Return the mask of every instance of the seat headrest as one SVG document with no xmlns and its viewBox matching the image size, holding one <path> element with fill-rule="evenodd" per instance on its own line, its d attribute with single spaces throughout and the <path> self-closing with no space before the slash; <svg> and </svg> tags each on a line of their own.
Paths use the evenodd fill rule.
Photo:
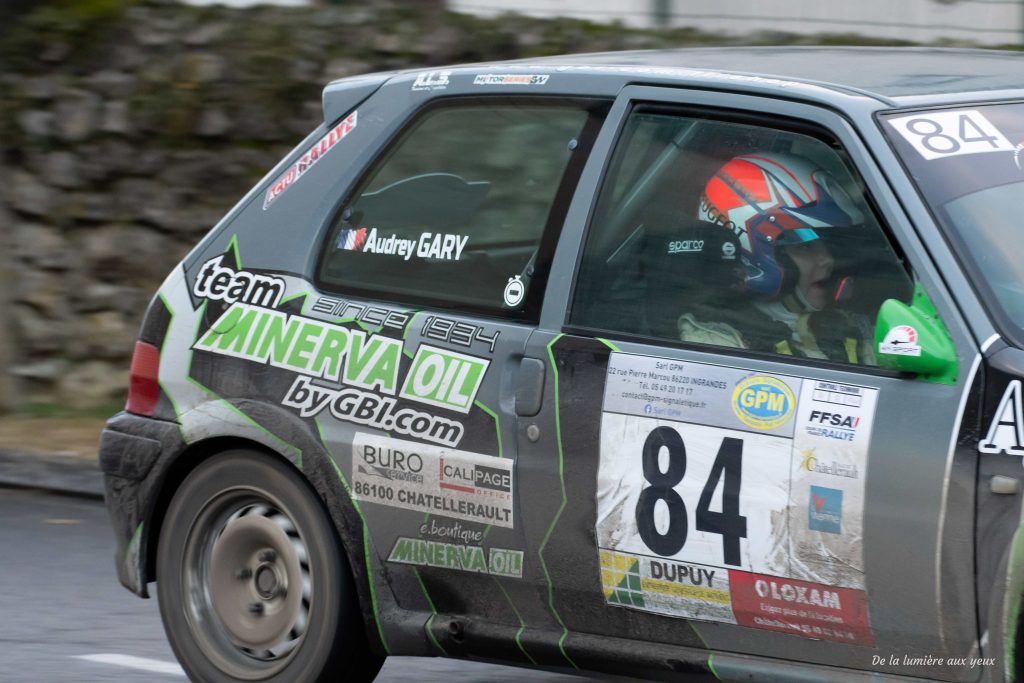
<svg viewBox="0 0 1024 683">
<path fill-rule="evenodd" d="M 652 263 L 658 263 L 674 269 L 678 267 L 685 268 L 697 267 L 719 269 L 730 271 L 738 265 L 739 240 L 724 227 L 702 221 L 683 223 L 677 221 L 653 224 L 648 227 L 645 249 L 647 258 Z"/>
</svg>

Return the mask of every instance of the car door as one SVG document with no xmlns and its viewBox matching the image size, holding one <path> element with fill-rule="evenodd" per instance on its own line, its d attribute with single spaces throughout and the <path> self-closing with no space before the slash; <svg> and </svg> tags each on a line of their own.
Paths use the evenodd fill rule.
<svg viewBox="0 0 1024 683">
<path fill-rule="evenodd" d="M 435 654 L 454 654 L 462 638 L 447 629 L 467 616 L 518 628 L 518 608 L 508 595 L 530 570 L 523 562 L 524 547 L 515 471 L 517 446 L 512 395 L 528 337 L 535 328 L 550 261 L 567 206 L 608 104 L 596 100 L 484 96 L 434 100 L 405 123 L 340 204 L 323 240 L 314 293 L 304 305 L 309 313 L 330 320 L 361 340 L 346 369 L 345 387 L 299 379 L 288 391 L 284 405 L 316 417 L 321 436 L 341 466 L 368 537 L 367 562 L 373 554 L 378 594 L 388 613 L 391 594 L 404 619 L 424 617 L 426 636 Z M 408 81 L 384 88 L 409 88 Z"/>
<path fill-rule="evenodd" d="M 609 158 L 591 161 L 553 266 L 576 273 L 571 287 L 549 286 L 540 328 L 529 340 L 525 356 L 546 366 L 543 400 L 537 416 L 520 415 L 518 482 L 538 503 L 522 510 L 527 543 L 542 567 L 550 617 L 561 629 L 560 657 L 573 663 L 594 655 L 582 634 L 631 639 L 696 658 L 715 650 L 715 668 L 744 672 L 751 664 L 729 653 L 959 680 L 978 675 L 967 667 L 934 663 L 966 656 L 975 640 L 971 533 L 975 452 L 956 446 L 960 421 L 975 378 L 977 348 L 912 230 L 848 120 L 818 107 L 751 97 L 632 86 L 624 90 L 595 149 Z M 801 280 L 777 288 L 794 296 L 804 279 L 795 255 L 765 260 L 753 244 L 756 203 L 804 208 L 784 213 L 808 240 L 829 246 L 832 266 L 800 295 L 828 286 L 829 332 L 779 328 L 789 314 L 777 308 L 784 296 L 752 291 L 752 282 L 774 266 Z M 877 311 L 891 298 L 913 306 L 935 306 L 955 351 L 949 376 L 916 376 L 881 368 L 887 356 L 918 348 L 915 335 L 895 327 L 875 339 Z M 782 173 L 764 175 L 766 196 L 730 208 L 712 196 L 713 181 L 735 186 L 740 163 L 761 168 L 795 161 L 818 170 L 805 198 L 780 199 Z M 827 191 L 851 220 L 847 230 L 828 233 L 831 222 L 809 216 L 809 207 Z"/>
</svg>

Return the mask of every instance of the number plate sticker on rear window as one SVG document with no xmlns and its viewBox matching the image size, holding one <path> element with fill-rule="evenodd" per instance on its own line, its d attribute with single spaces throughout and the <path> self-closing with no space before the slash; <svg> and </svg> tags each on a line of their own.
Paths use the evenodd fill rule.
<svg viewBox="0 0 1024 683">
<path fill-rule="evenodd" d="M 731 623 L 853 644 L 872 644 L 864 586 L 862 539 L 864 481 L 877 389 L 753 372 L 740 369 L 614 353 L 610 360 L 602 413 L 600 463 L 597 494 L 597 532 L 604 594 L 609 604 L 674 616 Z"/>
</svg>

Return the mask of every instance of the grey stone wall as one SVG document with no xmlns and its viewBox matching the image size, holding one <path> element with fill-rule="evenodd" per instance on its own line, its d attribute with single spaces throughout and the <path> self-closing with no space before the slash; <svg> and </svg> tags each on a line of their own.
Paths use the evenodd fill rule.
<svg viewBox="0 0 1024 683">
<path fill-rule="evenodd" d="M 707 41 L 694 31 L 651 33 L 573 21 L 545 21 L 509 16 L 486 20 L 442 12 L 439 2 L 412 3 L 412 9 L 388 2 L 297 8 L 188 7 L 161 0 L 53 0 L 27 8 L 0 35 L 0 229 L 0 410 L 37 402 L 89 407 L 125 397 L 128 362 L 145 305 L 169 270 L 218 218 L 320 119 L 320 88 L 331 79 L 377 70 L 588 51 L 691 45 Z M 779 36 L 763 36 L 761 41 L 778 42 Z"/>
</svg>

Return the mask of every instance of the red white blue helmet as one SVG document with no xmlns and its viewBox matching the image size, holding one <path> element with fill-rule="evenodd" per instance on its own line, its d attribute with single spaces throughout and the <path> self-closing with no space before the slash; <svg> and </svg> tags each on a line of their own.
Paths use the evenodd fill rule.
<svg viewBox="0 0 1024 683">
<path fill-rule="evenodd" d="M 777 248 L 819 239 L 819 230 L 840 227 L 851 227 L 862 223 L 863 217 L 839 182 L 830 173 L 797 156 L 765 153 L 739 156 L 724 164 L 706 184 L 699 210 L 699 219 L 721 225 L 733 231 L 739 243 L 740 259 L 744 267 L 744 291 L 763 298 L 775 297 L 793 284 L 796 274 L 787 275 L 786 263 L 792 263 Z"/>
</svg>

